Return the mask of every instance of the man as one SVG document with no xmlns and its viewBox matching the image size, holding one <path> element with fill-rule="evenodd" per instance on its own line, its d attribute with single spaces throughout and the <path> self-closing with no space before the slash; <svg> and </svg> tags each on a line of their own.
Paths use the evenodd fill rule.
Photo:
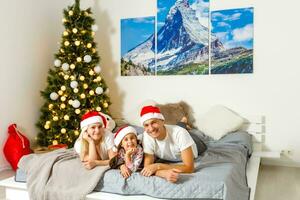
<svg viewBox="0 0 300 200">
<path fill-rule="evenodd" d="M 198 154 L 196 145 L 192 138 L 186 129 L 180 127 L 175 125 L 164 125 L 164 118 L 160 111 L 158 107 L 152 106 L 146 106 L 142 108 L 140 116 L 141 116 L 140 120 L 144 128 L 143 138 L 144 158 L 144 167 L 140 174 L 147 176 L 155 175 L 166 179 L 171 182 L 177 182 L 179 173 L 190 173 L 194 172 L 194 158 L 197 158 Z M 174 164 L 154 163 L 156 157 L 165 160 L 173 162 L 175 161 L 179 162 L 180 161 L 184 163 L 180 164 Z"/>
</svg>

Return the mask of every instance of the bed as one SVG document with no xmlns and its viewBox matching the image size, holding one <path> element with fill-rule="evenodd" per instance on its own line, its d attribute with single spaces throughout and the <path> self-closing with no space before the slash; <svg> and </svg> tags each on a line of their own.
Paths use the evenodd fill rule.
<svg viewBox="0 0 300 200">
<path fill-rule="evenodd" d="M 152 181 L 149 182 L 138 174 L 134 174 L 131 178 L 126 181 L 122 179 L 117 171 L 110 170 L 106 173 L 97 186 L 94 191 L 86 196 L 86 200 L 114 200 L 112 199 L 135 200 L 141 199 L 150 200 L 166 198 L 181 199 L 191 198 L 204 200 L 213 199 L 217 200 L 221 199 L 225 200 L 238 199 L 240 200 L 247 199 L 253 200 L 254 198 L 258 172 L 261 157 L 267 155 L 274 157 L 279 155 L 261 151 L 261 145 L 264 140 L 264 118 L 261 116 L 252 116 L 247 118 L 241 131 L 233 134 L 245 134 L 245 131 L 252 135 L 250 143 L 248 139 L 236 141 L 236 137 L 228 141 L 217 143 L 207 140 L 208 146 L 208 150 L 196 162 L 196 172 L 193 174 L 180 176 L 181 182 L 175 185 L 175 187 L 169 187 L 170 190 L 165 193 L 156 186 L 157 182 L 162 182 L 166 185 L 171 184 L 159 178 L 155 177 L 147 178 Z M 15 182 L 13 177 L 0 181 L 0 186 L 5 187 L 6 199 L 29 199 L 27 191 L 26 184 Z M 227 157 L 231 162 L 224 161 L 221 156 L 216 153 L 222 152 L 223 157 Z M 206 183 L 199 181 L 199 184 L 194 184 L 193 179 L 202 180 L 206 180 Z M 233 173 L 237 173 L 245 179 L 236 179 Z M 205 187 L 210 187 L 214 190 L 208 192 Z M 210 155 L 216 155 L 212 162 Z M 184 192 L 187 196 L 182 195 Z M 135 192 L 132 188 L 136 188 Z M 234 193 L 229 191 L 235 191 Z"/>
</svg>

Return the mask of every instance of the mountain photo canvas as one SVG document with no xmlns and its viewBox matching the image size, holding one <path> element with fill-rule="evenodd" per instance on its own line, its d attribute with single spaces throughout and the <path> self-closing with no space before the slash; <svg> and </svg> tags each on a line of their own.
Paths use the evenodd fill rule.
<svg viewBox="0 0 300 200">
<path fill-rule="evenodd" d="M 121 19 L 121 76 L 134 76 L 155 75 L 155 16 L 151 17 L 131 18 L 125 19 Z"/>
<path fill-rule="evenodd" d="M 157 40 L 156 63 L 157 75 L 195 75 L 208 74 L 209 66 L 208 67 L 209 50 L 208 46 L 209 42 L 209 31 L 208 27 L 209 19 L 209 0 L 157 0 Z"/>
<path fill-rule="evenodd" d="M 224 10 L 215 11 L 211 12 L 211 57 L 211 65 L 210 63 L 211 74 L 230 74 L 249 73 L 253 73 L 253 6 L 248 8 L 244 8 Z"/>
</svg>

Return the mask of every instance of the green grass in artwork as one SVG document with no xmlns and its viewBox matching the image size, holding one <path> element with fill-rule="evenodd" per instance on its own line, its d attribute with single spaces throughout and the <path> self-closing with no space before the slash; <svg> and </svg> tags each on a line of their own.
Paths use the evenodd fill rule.
<svg viewBox="0 0 300 200">
<path fill-rule="evenodd" d="M 201 64 L 197 64 L 193 63 L 191 64 L 185 65 L 175 68 L 171 70 L 165 71 L 157 71 L 157 75 L 201 75 L 208 74 L 208 63 Z"/>
</svg>

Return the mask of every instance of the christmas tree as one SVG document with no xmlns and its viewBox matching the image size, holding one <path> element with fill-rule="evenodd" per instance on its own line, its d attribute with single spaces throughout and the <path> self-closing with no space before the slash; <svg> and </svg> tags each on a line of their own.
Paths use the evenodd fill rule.
<svg viewBox="0 0 300 200">
<path fill-rule="evenodd" d="M 46 100 L 44 104 L 41 108 L 41 115 L 37 125 L 40 131 L 37 137 L 37 143 L 42 146 L 61 144 L 66 144 L 70 147 L 72 147 L 80 132 L 80 119 L 83 114 L 90 110 L 95 110 L 107 113 L 110 101 L 107 95 L 108 89 L 104 81 L 100 75 L 101 68 L 99 65 L 100 58 L 97 53 L 94 38 L 95 32 L 99 28 L 95 25 L 95 21 L 91 16 L 91 9 L 81 10 L 79 0 L 75 0 L 75 4 L 69 7 L 63 11 L 64 16 L 63 20 L 63 24 L 65 28 L 63 32 L 59 51 L 55 55 L 54 66 L 48 71 L 47 85 L 46 89 L 41 92 L 41 96 Z"/>
</svg>

